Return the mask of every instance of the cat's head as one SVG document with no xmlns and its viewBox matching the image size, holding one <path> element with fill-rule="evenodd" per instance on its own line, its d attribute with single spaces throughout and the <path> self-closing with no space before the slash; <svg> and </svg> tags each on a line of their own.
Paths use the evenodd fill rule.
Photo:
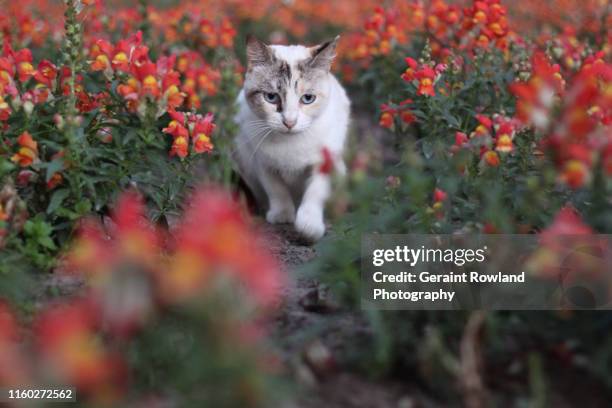
<svg viewBox="0 0 612 408">
<path fill-rule="evenodd" d="M 278 132 L 299 132 L 307 130 L 315 119 L 324 111 L 329 102 L 331 83 L 330 70 L 335 54 L 336 45 L 339 37 L 313 47 L 266 45 L 250 35 L 247 40 L 247 70 L 244 86 L 246 99 L 253 112 L 270 127 Z"/>
</svg>

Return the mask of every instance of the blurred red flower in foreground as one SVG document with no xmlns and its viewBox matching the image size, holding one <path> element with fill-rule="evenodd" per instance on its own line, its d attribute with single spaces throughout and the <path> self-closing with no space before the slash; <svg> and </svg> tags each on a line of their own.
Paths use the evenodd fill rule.
<svg viewBox="0 0 612 408">
<path fill-rule="evenodd" d="M 575 210 L 571 207 L 566 206 L 559 211 L 555 217 L 553 223 L 541 233 L 541 238 L 544 239 L 551 237 L 562 235 L 588 235 L 593 233 L 593 230 L 589 226 L 585 224 Z"/>
<path fill-rule="evenodd" d="M 22 386 L 27 384 L 28 372 L 26 365 L 23 360 L 19 347 L 20 338 L 17 323 L 13 315 L 6 304 L 0 300 L 0 385 L 17 385 Z"/>
<path fill-rule="evenodd" d="M 50 380 L 54 382 L 72 384 L 78 387 L 79 391 L 92 394 L 94 399 L 101 402 L 107 402 L 114 401 L 122 392 L 122 385 L 125 381 L 125 366 L 119 355 L 108 350 L 105 346 L 98 332 L 99 326 L 98 312 L 93 304 L 88 303 L 87 300 L 78 300 L 65 304 L 61 304 L 50 308 L 39 315 L 34 325 L 37 344 L 41 359 L 38 364 L 43 366 L 36 369 L 40 372 L 44 372 L 51 376 Z"/>
<path fill-rule="evenodd" d="M 531 256 L 527 265 L 532 274 L 547 279 L 552 279 L 567 283 L 583 279 L 604 278 L 607 286 L 609 282 L 607 274 L 603 273 L 599 259 L 605 259 L 611 255 L 605 255 L 610 248 L 608 238 L 604 236 L 595 235 L 593 229 L 584 222 L 574 208 L 566 206 L 557 213 L 551 225 L 542 231 L 539 236 L 539 247 Z"/>
<path fill-rule="evenodd" d="M 196 314 L 212 316 L 222 322 L 227 338 L 219 341 L 232 343 L 236 347 L 251 347 L 260 339 L 261 327 L 258 319 L 267 308 L 277 303 L 282 278 L 277 262 L 266 249 L 258 232 L 251 227 L 240 206 L 221 190 L 205 189 L 196 192 L 188 203 L 183 220 L 171 233 L 165 234 L 147 219 L 145 204 L 136 192 L 124 193 L 118 201 L 111 218 L 102 223 L 87 219 L 81 226 L 78 239 L 66 258 L 68 271 L 82 273 L 89 278 L 89 284 L 80 296 L 50 305 L 38 313 L 31 327 L 31 335 L 23 342 L 19 335 L 21 329 L 6 306 L 0 302 L 0 385 L 56 384 L 76 387 L 79 398 L 102 406 L 114 404 L 123 398 L 129 384 L 129 378 L 138 368 L 130 358 L 130 348 L 138 337 L 170 314 L 174 320 L 184 310 L 191 320 Z M 235 311 L 225 304 L 224 309 L 214 308 L 215 301 L 229 299 L 237 306 Z"/>
<path fill-rule="evenodd" d="M 555 96 L 562 94 L 565 83 L 560 73 L 560 66 L 551 64 L 543 53 L 539 52 L 532 57 L 532 72 L 527 82 L 518 82 L 510 86 L 510 89 L 517 98 L 517 116 L 524 124 L 532 124 L 538 129 L 546 129 L 550 122 L 550 113 L 555 101 Z"/>
<path fill-rule="evenodd" d="M 142 323 L 155 307 L 151 300 L 174 303 L 188 302 L 214 288 L 219 282 L 228 280 L 244 288 L 246 296 L 260 306 L 270 305 L 277 300 L 281 279 L 277 263 L 265 248 L 258 233 L 251 228 L 237 203 L 224 193 L 214 189 L 207 189 L 195 193 L 186 208 L 184 218 L 163 247 L 161 233 L 145 218 L 145 208 L 139 196 L 134 193 L 127 193 L 119 201 L 113 216 L 113 222 L 106 230 L 96 222 L 88 221 L 82 225 L 80 237 L 69 256 L 70 269 L 89 273 L 94 292 L 103 305 L 103 313 L 120 333 L 128 332 Z"/>
<path fill-rule="evenodd" d="M 596 55 L 585 59 L 585 65 L 569 80 L 567 88 L 559 72 L 559 66 L 550 64 L 546 56 L 541 53 L 534 55 L 532 63 L 533 67 L 530 79 L 524 83 L 516 83 L 511 86 L 511 90 L 517 98 L 517 118 L 525 124 L 534 127 L 545 135 L 542 144 L 543 149 L 550 152 L 559 172 L 559 180 L 574 189 L 582 187 L 591 180 L 594 166 L 601 160 L 605 172 L 610 176 L 609 164 L 612 151 L 612 133 L 610 128 L 612 124 L 612 66 Z M 552 114 L 558 111 L 558 117 Z M 558 98 L 563 93 L 563 100 Z"/>
<path fill-rule="evenodd" d="M 260 236 L 250 228 L 240 207 L 226 194 L 218 190 L 204 190 L 194 194 L 187 208 L 182 222 L 176 230 L 172 254 L 169 258 L 168 271 L 160 276 L 160 290 L 163 298 L 172 301 L 179 301 L 209 288 L 219 279 L 228 278 L 242 284 L 257 303 L 261 305 L 269 305 L 277 300 L 279 286 L 282 280 L 277 263 L 265 248 Z"/>
</svg>

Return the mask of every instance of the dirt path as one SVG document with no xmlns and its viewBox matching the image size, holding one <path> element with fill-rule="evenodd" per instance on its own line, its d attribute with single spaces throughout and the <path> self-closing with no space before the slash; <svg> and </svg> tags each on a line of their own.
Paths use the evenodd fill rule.
<svg viewBox="0 0 612 408">
<path fill-rule="evenodd" d="M 389 408 L 432 407 L 438 406 L 415 389 L 397 382 L 374 380 L 350 371 L 345 364 L 353 353 L 362 352 L 362 345 L 371 338 L 371 330 L 365 319 L 358 313 L 340 308 L 329 296 L 325 288 L 315 280 L 297 277 L 298 267 L 317 256 L 315 250 L 302 242 L 291 226 L 279 226 L 263 225 L 264 231 L 268 234 L 270 248 L 281 261 L 290 277 L 289 284 L 284 291 L 285 301 L 275 321 L 272 330 L 273 340 L 279 345 L 281 356 L 302 389 L 299 398 L 289 406 L 293 408 Z"/>
</svg>

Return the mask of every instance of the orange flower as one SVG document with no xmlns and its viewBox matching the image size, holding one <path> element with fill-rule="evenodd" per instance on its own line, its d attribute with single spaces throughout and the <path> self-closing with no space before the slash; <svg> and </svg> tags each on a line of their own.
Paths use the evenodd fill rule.
<svg viewBox="0 0 612 408">
<path fill-rule="evenodd" d="M 178 86 L 173 84 L 169 86 L 166 90 L 164 94 L 167 104 L 168 109 L 175 109 L 179 107 L 183 104 L 185 97 L 185 93 L 181 92 Z"/>
<path fill-rule="evenodd" d="M 11 113 L 11 110 L 9 105 L 2 96 L 1 94 L 0 97 L 0 121 L 6 121 L 9 117 Z"/>
<path fill-rule="evenodd" d="M 590 178 L 590 172 L 588 167 L 582 162 L 578 160 L 570 160 L 565 163 L 560 177 L 562 181 L 572 188 L 575 189 L 579 188 L 586 184 Z"/>
<path fill-rule="evenodd" d="M 434 84 L 443 69 L 442 65 L 440 65 L 440 72 L 438 72 L 429 65 L 425 64 L 419 66 L 418 62 L 412 58 L 408 57 L 405 60 L 408 67 L 402 75 L 402 79 L 407 82 L 414 82 L 417 87 L 417 95 L 435 96 Z"/>
<path fill-rule="evenodd" d="M 195 135 L 194 140 L 194 150 L 196 153 L 200 153 L 209 152 L 213 149 L 213 145 L 211 142 L 209 137 L 204 133 L 199 133 Z"/>
<path fill-rule="evenodd" d="M 43 312 L 38 318 L 35 324 L 35 331 L 44 366 L 48 366 L 48 372 L 55 374 L 57 381 L 76 385 L 80 390 L 93 396 L 97 395 L 105 400 L 112 400 L 120 395 L 124 369 L 122 361 L 105 349 L 103 343 L 96 333 L 98 325 L 97 312 L 90 303 L 84 300 L 51 308 Z"/>
<path fill-rule="evenodd" d="M 433 82 L 431 78 L 424 78 L 419 81 L 419 87 L 417 91 L 417 95 L 422 95 L 435 96 L 435 90 L 434 92 Z"/>
<path fill-rule="evenodd" d="M 171 147 L 170 154 L 170 156 L 178 156 L 181 158 L 185 158 L 188 154 L 188 142 L 186 137 L 180 136 L 176 138 L 175 138 Z"/>
<path fill-rule="evenodd" d="M 0 221 L 7 221 L 9 218 L 9 214 L 6 213 L 3 207 L 2 203 L 0 203 Z"/>
<path fill-rule="evenodd" d="M 194 151 L 197 153 L 210 152 L 213 148 L 210 138 L 215 126 L 212 121 L 213 121 L 213 115 L 209 113 L 203 120 L 199 114 L 196 118 L 196 122 L 194 126 L 192 131 L 194 140 Z"/>
<path fill-rule="evenodd" d="M 48 190 L 52 190 L 62 183 L 63 179 L 63 177 L 59 172 L 55 172 L 47 182 L 46 185 Z"/>
<path fill-rule="evenodd" d="M 393 127 L 394 122 L 394 118 L 392 113 L 388 111 L 382 112 L 382 113 L 380 117 L 379 124 L 382 127 L 389 129 Z"/>
<path fill-rule="evenodd" d="M 91 69 L 94 71 L 103 71 L 108 69 L 112 66 L 111 65 L 110 61 L 107 55 L 103 54 L 100 54 L 95 57 L 95 59 L 91 64 Z"/>
<path fill-rule="evenodd" d="M 34 68 L 32 64 L 32 55 L 29 49 L 23 49 L 13 54 L 14 55 L 19 81 L 24 82 L 34 75 Z"/>
<path fill-rule="evenodd" d="M 210 138 L 215 127 L 213 114 L 209 113 L 204 117 L 198 114 L 170 111 L 169 114 L 172 119 L 168 126 L 162 130 L 163 132 L 173 136 L 174 139 L 170 154 L 172 156 L 176 155 L 182 158 L 188 155 L 189 136 L 193 141 L 193 148 L 195 153 L 200 153 L 209 152 L 214 148 Z"/>
<path fill-rule="evenodd" d="M 489 150 L 484 153 L 483 158 L 487 165 L 491 166 L 492 167 L 496 167 L 500 164 L 500 160 L 499 156 L 495 151 Z"/>
<path fill-rule="evenodd" d="M 495 150 L 506 153 L 507 152 L 511 152 L 513 149 L 513 145 L 512 138 L 507 134 L 503 134 L 497 137 L 496 146 Z"/>
<path fill-rule="evenodd" d="M 269 254 L 257 233 L 251 229 L 239 206 L 226 193 L 216 190 L 207 190 L 196 193 L 187 207 L 183 221 L 176 231 L 176 251 L 171 258 L 169 271 L 161 276 L 160 288 L 163 293 L 163 297 L 172 302 L 186 300 L 204 290 L 212 288 L 208 283 L 222 273 L 225 277 L 232 278 L 246 288 L 254 301 L 263 306 L 268 306 L 277 301 L 282 277 L 274 257 Z"/>
<path fill-rule="evenodd" d="M 20 147 L 18 151 L 11 159 L 13 162 L 18 163 L 22 167 L 26 167 L 31 165 L 38 157 L 37 141 L 35 142 L 30 134 L 26 131 L 21 134 L 18 139 L 18 143 Z"/>
</svg>

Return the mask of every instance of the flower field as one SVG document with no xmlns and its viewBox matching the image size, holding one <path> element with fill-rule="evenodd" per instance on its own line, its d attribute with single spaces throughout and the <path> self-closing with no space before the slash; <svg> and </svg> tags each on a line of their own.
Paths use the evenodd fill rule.
<svg viewBox="0 0 612 408">
<path fill-rule="evenodd" d="M 81 406 L 298 407 L 578 406 L 609 406 L 612 399 L 612 315 L 608 312 L 366 312 L 359 310 L 360 246 L 363 233 L 595 235 L 612 233 L 612 4 L 607 0 L 476 0 L 302 1 L 245 0 L 213 1 L 24 0 L 0 2 L 0 334 L 0 387 L 75 387 Z M 333 177 L 333 193 L 327 208 L 328 233 L 311 248 L 286 228 L 269 226 L 248 207 L 232 163 L 235 103 L 243 81 L 247 33 L 270 43 L 312 44 L 341 35 L 334 71 L 352 99 L 352 119 L 345 177 L 333 174 L 330 153 L 322 150 L 320 171 Z M 540 259 L 542 269 L 558 255 L 551 251 Z"/>
</svg>

